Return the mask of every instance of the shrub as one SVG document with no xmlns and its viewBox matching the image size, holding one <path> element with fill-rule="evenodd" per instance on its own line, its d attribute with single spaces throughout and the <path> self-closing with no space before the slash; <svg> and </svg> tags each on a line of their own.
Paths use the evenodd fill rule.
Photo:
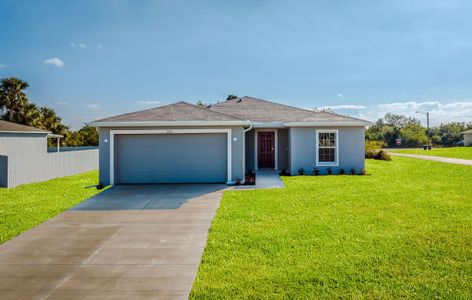
<svg viewBox="0 0 472 300">
<path fill-rule="evenodd" d="M 380 141 L 365 141 L 365 150 L 366 152 L 372 150 L 378 150 L 383 148 L 383 147 L 387 145 L 384 142 Z"/>
<path fill-rule="evenodd" d="M 279 175 L 284 176 L 289 176 L 290 174 L 290 172 L 285 168 L 283 168 L 279 174 Z"/>
<path fill-rule="evenodd" d="M 389 161 L 391 160 L 391 158 L 387 151 L 382 149 L 377 149 L 375 150 L 367 150 L 365 153 L 365 158 L 372 159 L 382 160 Z"/>
<path fill-rule="evenodd" d="M 361 170 L 361 175 L 367 175 L 367 172 L 365 168 Z"/>
<path fill-rule="evenodd" d="M 365 144 L 365 158 L 375 159 L 382 160 L 390 161 L 391 160 L 390 156 L 387 151 L 382 149 L 385 145 L 385 143 L 381 141 L 366 141 Z"/>
<path fill-rule="evenodd" d="M 355 175 L 356 173 L 356 171 L 354 167 L 350 169 L 350 173 L 351 175 Z"/>
<path fill-rule="evenodd" d="M 328 175 L 332 175 L 332 171 L 331 167 L 328 167 L 327 169 L 327 173 Z"/>
<path fill-rule="evenodd" d="M 345 173 L 345 171 L 342 167 L 339 171 L 339 175 L 344 175 Z"/>
<path fill-rule="evenodd" d="M 320 170 L 318 168 L 314 168 L 313 173 L 311 173 L 315 176 L 319 176 L 320 174 Z"/>
<path fill-rule="evenodd" d="M 301 167 L 298 171 L 298 175 L 301 175 L 299 176 L 304 175 L 304 169 L 302 168 Z"/>
</svg>

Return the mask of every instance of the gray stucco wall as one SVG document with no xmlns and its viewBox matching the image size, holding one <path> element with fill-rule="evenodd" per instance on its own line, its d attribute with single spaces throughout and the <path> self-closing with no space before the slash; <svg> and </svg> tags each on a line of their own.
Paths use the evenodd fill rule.
<svg viewBox="0 0 472 300">
<path fill-rule="evenodd" d="M 255 148 L 254 139 L 255 131 L 251 130 L 246 133 L 245 141 L 246 145 L 245 155 L 246 157 L 246 171 L 254 171 L 255 169 L 255 165 L 254 154 Z"/>
<path fill-rule="evenodd" d="M 472 146 L 472 133 L 467 133 L 469 134 L 464 134 L 464 145 L 467 146 Z"/>
<path fill-rule="evenodd" d="M 39 134 L 17 133 L 0 133 L 0 155 L 21 154 L 29 153 L 33 154 L 40 153 L 47 153 L 47 134 Z"/>
<path fill-rule="evenodd" d="M 335 174 L 342 168 L 348 173 L 351 168 L 355 168 L 356 172 L 360 172 L 364 167 L 365 153 L 364 147 L 365 131 L 364 127 L 343 127 L 335 128 L 331 127 L 329 128 L 289 128 L 290 142 L 290 171 L 292 175 L 296 175 L 299 169 L 303 168 L 306 173 L 312 173 L 313 169 L 316 167 L 320 170 L 322 174 L 326 172 L 327 166 L 316 166 L 316 131 L 318 129 L 338 129 L 339 163 L 337 167 L 330 167 Z"/>
<path fill-rule="evenodd" d="M 278 129 L 277 134 L 278 132 L 278 169 L 280 170 L 284 169 L 288 170 L 288 147 L 289 149 L 288 140 L 288 129 Z"/>
<path fill-rule="evenodd" d="M 288 129 L 278 128 L 280 129 L 273 129 L 267 128 L 269 129 L 257 129 L 263 131 L 273 131 L 277 132 L 277 141 L 278 145 L 277 149 L 278 155 L 278 169 L 282 170 L 283 168 L 288 169 L 288 158 L 289 160 L 288 151 L 289 146 L 288 141 Z M 251 130 L 246 133 L 246 171 L 255 170 L 255 159 L 254 155 L 255 151 L 255 130 Z"/>
<path fill-rule="evenodd" d="M 122 127 L 118 128 L 99 128 L 99 179 L 102 184 L 106 185 L 110 184 L 110 159 L 109 152 L 110 130 L 141 130 L 144 128 L 131 128 Z M 231 162 L 232 166 L 232 180 L 242 179 L 244 178 L 243 169 L 243 144 L 242 140 L 243 131 L 243 127 L 224 127 L 224 128 L 231 129 L 232 137 L 232 158 Z M 210 127 L 205 128 L 200 127 L 196 128 L 174 127 L 158 128 L 150 127 L 146 127 L 145 130 L 160 129 L 158 130 L 177 129 L 209 129 Z M 223 128 L 221 127 L 211 127 L 212 129 Z M 109 142 L 105 142 L 106 139 Z"/>
</svg>

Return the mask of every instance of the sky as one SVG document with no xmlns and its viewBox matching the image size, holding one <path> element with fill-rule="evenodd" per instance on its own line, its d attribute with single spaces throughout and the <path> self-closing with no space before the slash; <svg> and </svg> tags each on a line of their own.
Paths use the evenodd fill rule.
<svg viewBox="0 0 472 300">
<path fill-rule="evenodd" d="M 148 108 L 183 100 L 193 103 L 199 100 L 209 103 L 224 100 L 228 94 L 255 97 L 304 108 L 329 107 L 337 112 L 374 121 L 388 112 L 401 113 L 416 117 L 425 123 L 425 116 L 414 111 L 430 111 L 432 123 L 472 121 L 472 1 L 447 0 L 345 1 L 256 1 L 144 1 L 87 0 L 75 1 L 20 1 L 0 0 L 0 78 L 15 76 L 27 81 L 31 85 L 27 92 L 32 102 L 54 108 L 67 124 L 76 129 L 91 121 L 104 117 Z"/>
</svg>

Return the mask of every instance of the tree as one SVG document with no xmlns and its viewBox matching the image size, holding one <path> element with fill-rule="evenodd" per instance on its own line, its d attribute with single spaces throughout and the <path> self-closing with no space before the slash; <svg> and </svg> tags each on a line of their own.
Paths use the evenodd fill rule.
<svg viewBox="0 0 472 300">
<path fill-rule="evenodd" d="M 410 147 L 418 147 L 426 144 L 428 140 L 425 131 L 424 127 L 418 124 L 410 123 L 409 123 L 401 129 L 401 136 L 403 140 L 403 142 L 402 140 L 403 145 Z"/>
<path fill-rule="evenodd" d="M 208 106 L 210 105 L 206 103 L 200 100 L 199 99 L 196 103 L 196 106 L 206 108 L 210 107 Z"/>
<path fill-rule="evenodd" d="M 227 96 L 226 100 L 229 100 L 236 99 L 239 97 L 237 95 L 233 95 L 231 94 Z"/>
<path fill-rule="evenodd" d="M 85 126 L 78 131 L 81 141 L 81 145 L 84 146 L 98 146 L 99 142 L 99 137 L 97 129 L 95 127 Z"/>
<path fill-rule="evenodd" d="M 7 119 L 11 122 L 17 121 L 15 118 L 17 114 L 23 110 L 28 104 L 28 99 L 24 91 L 26 89 L 29 87 L 28 83 L 24 81 L 14 77 L 2 79 L 0 85 L 0 108 L 8 115 Z"/>
<path fill-rule="evenodd" d="M 409 124 L 415 124 L 419 125 L 421 124 L 419 120 L 414 118 L 399 114 L 398 114 L 389 113 L 385 114 L 384 119 L 385 123 L 390 125 L 393 126 L 402 128 L 403 127 Z"/>
<path fill-rule="evenodd" d="M 468 127 L 465 123 L 455 122 L 445 124 L 441 123 L 440 125 L 432 129 L 433 141 L 439 142 L 442 146 L 452 146 L 456 144 L 462 139 L 462 132 L 466 131 Z"/>
</svg>

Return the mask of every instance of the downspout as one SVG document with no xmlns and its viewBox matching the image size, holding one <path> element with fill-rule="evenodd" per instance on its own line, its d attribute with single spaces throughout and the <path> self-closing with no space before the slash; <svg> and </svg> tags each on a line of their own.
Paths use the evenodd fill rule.
<svg viewBox="0 0 472 300">
<path fill-rule="evenodd" d="M 245 137 L 247 132 L 253 129 L 253 123 L 251 123 L 249 127 L 247 129 L 243 130 L 243 160 L 242 164 L 243 176 L 242 182 L 244 185 L 245 181 L 246 165 L 246 150 Z"/>
</svg>

